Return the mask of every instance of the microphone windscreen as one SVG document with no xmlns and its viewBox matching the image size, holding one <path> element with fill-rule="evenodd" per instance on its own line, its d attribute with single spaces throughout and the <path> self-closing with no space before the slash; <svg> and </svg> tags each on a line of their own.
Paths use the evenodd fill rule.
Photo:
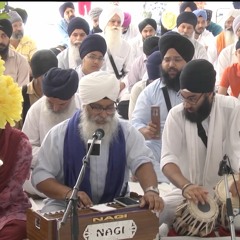
<svg viewBox="0 0 240 240">
<path fill-rule="evenodd" d="M 98 129 L 94 132 L 93 137 L 94 138 L 95 138 L 99 140 L 101 140 L 104 136 L 105 134 L 103 129 Z"/>
<path fill-rule="evenodd" d="M 103 129 L 97 129 L 97 131 L 95 132 L 97 132 L 100 139 L 104 137 L 105 133 Z"/>
</svg>

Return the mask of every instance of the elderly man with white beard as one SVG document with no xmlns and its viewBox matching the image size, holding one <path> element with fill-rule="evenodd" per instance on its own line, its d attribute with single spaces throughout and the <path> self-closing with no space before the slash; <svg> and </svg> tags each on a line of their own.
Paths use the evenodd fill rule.
<svg viewBox="0 0 240 240">
<path fill-rule="evenodd" d="M 105 71 L 96 71 L 83 77 L 80 82 L 79 93 L 81 98 L 82 108 L 75 113 L 73 117 L 52 128 L 47 135 L 41 147 L 38 157 L 38 162 L 32 174 L 32 183 L 39 190 L 48 196 L 44 206 L 41 211 L 46 212 L 51 211 L 64 210 L 66 206 L 66 201 L 71 195 L 81 169 L 83 164 L 84 157 L 87 153 L 87 144 L 89 139 L 92 139 L 93 133 L 99 128 L 103 130 L 105 134 L 101 140 L 99 155 L 89 155 L 89 163 L 85 169 L 85 174 L 77 191 L 78 203 L 80 207 L 89 207 L 95 204 L 112 202 L 116 197 L 129 195 L 129 189 L 128 184 L 130 171 L 137 176 L 144 193 L 140 201 L 140 207 L 147 206 L 151 210 L 160 211 L 164 209 L 164 204 L 159 194 L 156 175 L 153 168 L 152 162 L 153 156 L 151 150 L 145 145 L 143 136 L 132 126 L 126 121 L 118 118 L 116 115 L 116 101 L 118 96 L 120 85 L 114 74 L 109 73 Z"/>
<path fill-rule="evenodd" d="M 75 17 L 69 22 L 67 29 L 69 37 L 70 42 L 69 43 L 69 47 L 67 48 L 57 55 L 58 61 L 58 67 L 63 69 L 67 69 L 71 68 L 74 69 L 82 63 L 82 61 L 79 54 L 79 48 L 84 38 L 88 35 L 89 35 L 90 28 L 88 22 L 84 19 L 80 17 Z"/>
<path fill-rule="evenodd" d="M 22 130 L 28 137 L 32 146 L 33 152 L 33 160 L 31 166 L 32 170 L 35 167 L 39 150 L 44 138 L 49 130 L 54 126 L 63 121 L 71 117 L 81 106 L 79 94 L 77 93 L 78 85 L 79 81 L 77 72 L 72 69 L 62 69 L 55 67 L 53 67 L 44 74 L 42 82 L 42 86 L 43 96 L 30 107 L 28 111 L 23 125 Z M 40 193 L 33 188 L 30 181 L 25 181 L 24 188 L 26 192 L 32 195 L 38 195 L 42 197 L 46 197 Z"/>
<path fill-rule="evenodd" d="M 127 83 L 123 80 L 124 77 L 130 70 L 133 58 L 132 57 L 132 53 L 130 44 L 122 38 L 122 25 L 124 21 L 124 13 L 120 7 L 112 4 L 111 3 L 108 7 L 103 10 L 99 18 L 99 26 L 103 31 L 102 35 L 105 39 L 107 44 L 107 51 L 108 53 L 105 59 L 105 64 L 103 64 L 102 70 L 105 70 L 111 73 L 115 73 L 115 76 L 121 81 L 120 90 L 121 94 L 119 95 L 119 99 L 124 93 L 123 89 L 125 89 Z M 112 64 L 110 60 L 109 55 L 111 55 L 115 64 L 116 65 Z"/>
</svg>

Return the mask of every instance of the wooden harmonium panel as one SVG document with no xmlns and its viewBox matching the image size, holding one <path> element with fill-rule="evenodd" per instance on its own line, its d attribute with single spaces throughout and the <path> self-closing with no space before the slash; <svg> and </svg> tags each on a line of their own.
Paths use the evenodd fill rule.
<svg viewBox="0 0 240 240">
<path fill-rule="evenodd" d="M 124 207 L 114 202 L 106 205 L 116 208 L 115 210 L 106 212 L 100 212 L 89 208 L 79 209 L 78 214 L 79 240 L 90 240 L 123 239 L 150 240 L 159 239 L 159 220 L 155 213 L 147 208 L 133 207 Z M 64 213 L 64 211 L 52 213 L 41 213 L 32 209 L 28 209 L 27 214 L 27 232 L 29 240 L 71 240 L 71 216 L 68 217 L 66 223 L 62 225 L 61 223 Z"/>
</svg>

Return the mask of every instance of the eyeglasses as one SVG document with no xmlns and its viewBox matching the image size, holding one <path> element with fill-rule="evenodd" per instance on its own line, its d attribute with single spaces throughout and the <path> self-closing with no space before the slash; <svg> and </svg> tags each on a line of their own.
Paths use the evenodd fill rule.
<svg viewBox="0 0 240 240">
<path fill-rule="evenodd" d="M 89 104 L 89 105 L 94 113 L 96 114 L 100 114 L 104 111 L 106 111 L 107 114 L 112 114 L 116 111 L 117 107 L 116 108 L 116 103 L 114 103 L 114 105 L 109 106 L 105 108 L 104 109 L 101 105 L 97 104 Z"/>
<path fill-rule="evenodd" d="M 104 58 L 102 57 L 97 57 L 93 55 L 87 55 L 87 56 L 90 60 L 94 61 L 99 60 L 97 61 L 103 62 L 104 60 Z"/>
<path fill-rule="evenodd" d="M 187 98 L 183 96 L 181 92 L 179 91 L 177 95 L 182 101 L 188 103 L 192 105 L 196 105 L 200 99 L 203 95 L 205 93 L 201 93 L 200 96 L 196 97 L 198 96 L 191 96 L 187 97 Z"/>
</svg>

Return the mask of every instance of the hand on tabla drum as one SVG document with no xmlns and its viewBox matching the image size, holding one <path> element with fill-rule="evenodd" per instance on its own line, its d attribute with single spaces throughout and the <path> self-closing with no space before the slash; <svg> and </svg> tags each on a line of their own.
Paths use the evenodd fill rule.
<svg viewBox="0 0 240 240">
<path fill-rule="evenodd" d="M 208 191 L 202 186 L 190 183 L 184 186 L 182 190 L 182 194 L 185 198 L 194 202 L 195 202 L 197 205 L 199 201 L 200 202 L 203 204 L 205 204 L 207 201 Z"/>
<path fill-rule="evenodd" d="M 176 217 L 173 224 L 174 230 L 181 236 L 196 236 L 203 237 L 207 236 L 213 232 L 215 228 L 216 221 L 219 214 L 219 210 L 216 201 L 209 195 L 207 195 L 207 201 L 204 205 L 199 202 L 196 204 L 192 201 L 185 199 L 182 204 L 178 206 L 176 213 Z"/>
</svg>

